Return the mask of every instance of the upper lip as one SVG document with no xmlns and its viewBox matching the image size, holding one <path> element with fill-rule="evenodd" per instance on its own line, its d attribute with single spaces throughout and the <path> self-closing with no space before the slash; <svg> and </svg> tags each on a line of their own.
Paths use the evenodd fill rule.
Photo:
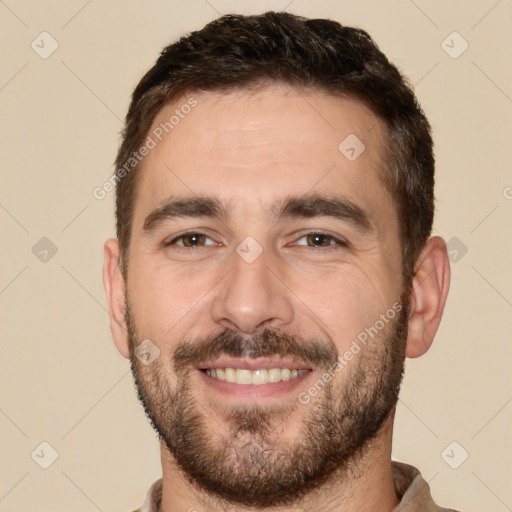
<svg viewBox="0 0 512 512">
<path fill-rule="evenodd" d="M 223 357 L 213 361 L 209 361 L 198 364 L 198 369 L 227 368 L 255 370 L 260 369 L 272 369 L 272 368 L 306 370 L 311 369 L 311 366 L 301 362 L 290 360 L 277 359 L 259 358 L 255 359 L 237 358 L 231 358 Z"/>
</svg>

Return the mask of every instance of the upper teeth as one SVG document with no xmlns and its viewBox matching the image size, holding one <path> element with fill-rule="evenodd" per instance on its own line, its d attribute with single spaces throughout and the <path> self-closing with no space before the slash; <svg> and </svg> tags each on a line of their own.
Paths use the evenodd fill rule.
<svg viewBox="0 0 512 512">
<path fill-rule="evenodd" d="M 286 369 L 275 368 L 269 369 L 258 369 L 256 370 L 225 368 L 206 369 L 207 375 L 217 379 L 240 384 L 248 384 L 259 385 L 269 383 L 274 383 L 294 379 L 305 373 L 308 370 Z"/>
</svg>

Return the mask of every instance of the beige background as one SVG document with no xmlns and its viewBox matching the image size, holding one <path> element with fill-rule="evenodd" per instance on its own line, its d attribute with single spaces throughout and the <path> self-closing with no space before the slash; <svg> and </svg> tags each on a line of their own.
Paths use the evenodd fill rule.
<svg viewBox="0 0 512 512">
<path fill-rule="evenodd" d="M 154 1 L 68 1 L 0 0 L 3 57 L 0 76 L 2 185 L 0 195 L 0 219 L 2 227 L 0 302 L 2 333 L 0 419 L 1 445 L 0 512 L 95 511 L 127 512 L 140 505 L 150 483 L 161 475 L 157 440 L 137 401 L 127 361 L 118 354 L 111 340 L 101 277 L 103 240 L 113 235 L 113 192 L 101 202 L 91 192 L 110 175 L 125 112 L 134 86 L 165 45 L 183 33 L 199 28 L 222 12 L 252 13 L 284 9 L 312 17 L 328 17 L 367 29 L 387 55 L 409 76 L 434 129 L 437 159 L 437 211 L 435 227 L 457 253 L 452 269 L 452 286 L 442 325 L 430 353 L 408 363 L 396 424 L 393 458 L 415 464 L 429 481 L 436 501 L 466 512 L 512 510 L 511 465 L 512 386 L 510 377 L 512 296 L 511 253 L 512 179 L 510 151 L 512 92 L 510 60 L 512 53 L 512 0 L 451 1 L 230 1 L 226 0 Z M 42 469 L 30 455 L 45 440 L 60 454 L 48 469 Z M 456 30 L 470 46 L 459 58 L 451 58 L 440 44 Z M 45 60 L 30 47 L 45 30 L 58 42 L 59 48 Z M 37 241 L 47 236 L 57 248 L 57 254 L 45 254 Z M 462 39 L 447 39 L 452 53 L 462 48 Z M 36 450 L 35 460 L 49 460 L 50 450 Z M 448 466 L 460 460 L 465 449 L 470 456 L 457 470 Z M 453 440 L 460 444 L 444 458 L 440 455 Z"/>
</svg>

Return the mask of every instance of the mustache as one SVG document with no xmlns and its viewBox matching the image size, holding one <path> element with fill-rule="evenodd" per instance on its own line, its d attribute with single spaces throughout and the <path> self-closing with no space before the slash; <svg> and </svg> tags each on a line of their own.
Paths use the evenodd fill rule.
<svg viewBox="0 0 512 512">
<path fill-rule="evenodd" d="M 292 335 L 275 331 L 267 328 L 263 331 L 249 338 L 234 331 L 225 331 L 202 340 L 183 340 L 178 344 L 173 353 L 173 363 L 176 372 L 182 371 L 191 366 L 196 367 L 203 362 L 214 360 L 222 356 L 226 356 L 242 358 L 252 358 L 278 356 L 282 357 L 291 356 L 315 367 L 330 367 L 336 363 L 338 356 L 338 352 L 335 346 L 319 339 L 306 340 L 298 335 Z"/>
</svg>

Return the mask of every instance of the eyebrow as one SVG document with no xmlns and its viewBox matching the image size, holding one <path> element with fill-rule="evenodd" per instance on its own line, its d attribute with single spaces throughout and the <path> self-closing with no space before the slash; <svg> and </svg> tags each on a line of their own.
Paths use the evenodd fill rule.
<svg viewBox="0 0 512 512">
<path fill-rule="evenodd" d="M 350 223 L 361 232 L 369 232 L 375 230 L 367 212 L 348 198 L 342 197 L 332 197 L 316 194 L 301 196 L 289 196 L 278 201 L 271 210 L 269 216 L 275 222 L 285 218 L 293 219 L 302 218 L 328 217 Z M 149 234 L 166 221 L 178 218 L 197 218 L 204 217 L 217 218 L 223 222 L 229 221 L 229 215 L 224 205 L 217 198 L 205 196 L 187 197 L 169 198 L 165 204 L 151 212 L 144 221 L 143 232 Z"/>
<path fill-rule="evenodd" d="M 193 197 L 171 198 L 162 206 L 151 212 L 144 221 L 143 232 L 149 234 L 165 221 L 177 218 L 192 217 L 196 218 L 201 217 L 215 217 L 221 220 L 227 220 L 228 216 L 224 207 L 218 199 L 209 197 Z"/>
<path fill-rule="evenodd" d="M 367 212 L 362 208 L 347 198 L 342 198 L 328 197 L 316 194 L 306 196 L 290 196 L 279 202 L 274 209 L 273 216 L 278 219 L 285 218 L 303 218 L 328 217 L 350 223 L 356 228 L 363 232 L 369 232 L 373 230 L 373 225 Z"/>
</svg>

